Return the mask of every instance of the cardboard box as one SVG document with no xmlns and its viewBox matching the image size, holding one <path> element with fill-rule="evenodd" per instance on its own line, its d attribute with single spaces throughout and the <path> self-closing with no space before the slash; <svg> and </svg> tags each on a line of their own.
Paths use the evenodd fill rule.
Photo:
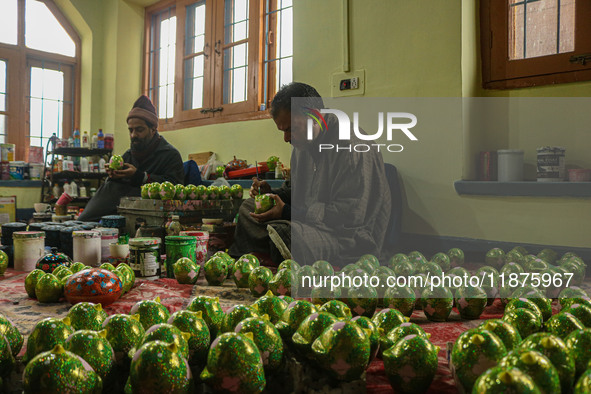
<svg viewBox="0 0 591 394">
<path fill-rule="evenodd" d="M 0 223 L 5 223 L 14 222 L 16 219 L 16 196 L 5 196 L 0 198 Z"/>
<path fill-rule="evenodd" d="M 196 164 L 201 165 L 206 164 L 210 157 L 215 152 L 199 152 L 201 153 L 197 153 L 189 154 L 189 160 L 192 160 L 196 162 Z"/>
</svg>

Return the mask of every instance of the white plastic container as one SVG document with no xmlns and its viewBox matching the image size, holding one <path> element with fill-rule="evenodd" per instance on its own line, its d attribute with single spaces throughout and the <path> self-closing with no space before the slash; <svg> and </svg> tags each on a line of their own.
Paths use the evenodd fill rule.
<svg viewBox="0 0 591 394">
<path fill-rule="evenodd" d="M 14 261 L 15 270 L 29 272 L 35 269 L 36 263 L 44 254 L 45 240 L 45 233 L 41 231 L 40 232 L 32 231 L 27 231 L 23 232 L 17 232 L 13 233 Z"/>
<path fill-rule="evenodd" d="M 44 166 L 43 164 L 38 164 L 33 163 L 29 164 L 29 169 L 30 179 L 33 180 L 40 180 L 42 177 Z"/>
<path fill-rule="evenodd" d="M 92 231 L 98 231 L 101 236 L 101 260 L 104 262 L 108 261 L 108 258 L 111 257 L 110 247 L 109 244 L 118 242 L 118 236 L 119 230 L 116 228 L 111 228 L 99 227 L 101 228 L 96 228 Z"/>
<path fill-rule="evenodd" d="M 80 262 L 93 267 L 98 267 L 101 262 L 101 234 L 97 231 L 75 231 L 72 233 L 73 241 L 73 260 L 76 262 Z"/>
<path fill-rule="evenodd" d="M 498 176 L 498 182 L 516 182 L 523 181 L 523 166 L 524 150 L 514 150 L 509 149 L 505 150 L 497 150 Z"/>
<path fill-rule="evenodd" d="M 565 180 L 567 175 L 565 165 L 565 148 L 561 147 L 542 147 L 537 149 L 537 182 L 561 182 Z"/>
<path fill-rule="evenodd" d="M 24 175 L 26 163 L 23 161 L 12 161 L 9 163 L 9 167 L 10 179 L 13 180 L 22 180 L 24 179 Z"/>
</svg>

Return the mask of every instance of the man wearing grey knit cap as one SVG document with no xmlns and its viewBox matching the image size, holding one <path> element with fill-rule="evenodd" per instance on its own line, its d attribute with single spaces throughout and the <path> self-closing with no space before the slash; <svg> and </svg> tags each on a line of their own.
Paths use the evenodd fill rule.
<svg viewBox="0 0 591 394">
<path fill-rule="evenodd" d="M 130 149 L 123 154 L 124 165 L 122 170 L 108 170 L 109 178 L 98 190 L 96 194 L 89 202 L 78 219 L 82 221 L 98 221 L 102 216 L 116 214 L 120 199 L 125 196 L 140 196 L 141 185 L 152 182 L 161 182 L 168 181 L 174 184 L 183 183 L 184 178 L 183 163 L 180 153 L 157 132 L 158 120 L 155 107 L 147 96 L 142 95 L 137 99 L 127 117 L 127 123 L 130 136 Z"/>
</svg>

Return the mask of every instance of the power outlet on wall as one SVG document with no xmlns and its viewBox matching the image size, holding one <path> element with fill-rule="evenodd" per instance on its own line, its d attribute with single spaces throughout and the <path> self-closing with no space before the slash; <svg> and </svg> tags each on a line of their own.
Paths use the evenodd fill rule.
<svg viewBox="0 0 591 394">
<path fill-rule="evenodd" d="M 365 70 L 356 70 L 347 73 L 339 72 L 332 74 L 331 79 L 331 89 L 332 97 L 359 96 L 365 94 Z"/>
</svg>

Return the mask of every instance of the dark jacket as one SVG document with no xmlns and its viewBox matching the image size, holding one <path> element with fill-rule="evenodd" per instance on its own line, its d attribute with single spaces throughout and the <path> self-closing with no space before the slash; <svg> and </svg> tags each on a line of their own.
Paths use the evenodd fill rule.
<svg viewBox="0 0 591 394">
<path fill-rule="evenodd" d="M 79 218 L 82 221 L 97 221 L 103 216 L 117 213 L 117 207 L 122 197 L 129 196 L 140 196 L 140 188 L 143 183 L 146 173 L 148 176 L 146 183 L 168 181 L 174 184 L 183 184 L 184 178 L 183 164 L 181 156 L 177 149 L 170 144 L 162 137 L 160 143 L 152 155 L 147 159 L 140 163 L 131 155 L 131 150 L 127 150 L 123 155 L 124 162 L 131 164 L 137 168 L 137 171 L 132 178 L 124 179 L 114 179 L 108 178 L 104 184 L 98 189 L 96 195 L 90 200 Z"/>
</svg>

